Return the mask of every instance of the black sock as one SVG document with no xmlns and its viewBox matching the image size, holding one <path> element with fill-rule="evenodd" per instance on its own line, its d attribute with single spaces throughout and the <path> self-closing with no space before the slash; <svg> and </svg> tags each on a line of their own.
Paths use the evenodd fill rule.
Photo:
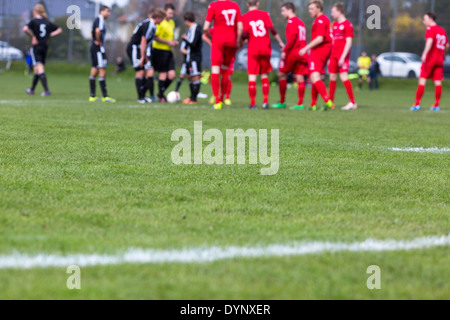
<svg viewBox="0 0 450 320">
<path fill-rule="evenodd" d="M 184 79 L 182 78 L 178 78 L 177 81 L 176 86 L 176 90 L 174 91 L 179 92 L 179 90 L 181 86 Z"/>
<path fill-rule="evenodd" d="M 154 95 L 154 78 L 152 77 L 150 77 L 146 79 L 146 84 L 148 91 L 149 89 L 150 95 L 152 98 Z"/>
<path fill-rule="evenodd" d="M 94 77 L 90 77 L 90 96 L 92 97 L 96 97 L 96 78 Z"/>
<path fill-rule="evenodd" d="M 159 91 L 158 96 L 159 98 L 163 98 L 164 96 L 164 94 L 166 90 L 166 81 L 168 80 L 159 80 Z"/>
<path fill-rule="evenodd" d="M 201 83 L 200 81 L 196 81 L 192 83 L 192 90 L 191 88 L 192 95 L 191 100 L 195 102 L 197 102 L 197 97 L 200 91 Z"/>
<path fill-rule="evenodd" d="M 107 90 L 106 79 L 104 78 L 99 78 L 99 82 L 102 92 L 104 98 L 108 97 Z"/>
<path fill-rule="evenodd" d="M 166 87 L 166 91 L 170 86 L 173 81 L 174 80 L 170 80 L 168 77 L 166 80 L 165 89 Z"/>
<path fill-rule="evenodd" d="M 45 73 L 43 73 L 39 75 L 41 82 L 46 93 L 47 92 L 50 90 L 48 90 L 48 86 L 47 79 Z"/>
<path fill-rule="evenodd" d="M 137 91 L 138 95 L 138 99 L 140 100 L 144 100 L 145 97 L 146 87 L 145 79 L 143 78 L 136 78 L 135 81 Z"/>
<path fill-rule="evenodd" d="M 34 91 L 38 83 L 40 78 L 38 74 L 37 76 L 36 73 L 33 78 L 31 90 Z"/>
</svg>

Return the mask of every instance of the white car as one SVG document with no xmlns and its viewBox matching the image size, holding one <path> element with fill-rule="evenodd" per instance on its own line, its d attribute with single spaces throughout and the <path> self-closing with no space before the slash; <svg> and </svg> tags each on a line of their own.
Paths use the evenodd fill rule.
<svg viewBox="0 0 450 320">
<path fill-rule="evenodd" d="M 384 53 L 378 56 L 377 60 L 378 64 L 379 62 L 381 75 L 384 77 L 415 78 L 417 78 L 420 76 L 422 63 L 421 59 L 418 55 L 410 53 L 400 52 L 395 52 L 393 53 Z"/>
<path fill-rule="evenodd" d="M 6 42 L 0 41 L 0 61 L 1 61 L 21 60 L 25 58 L 24 57 L 23 53 L 19 49 L 12 47 Z"/>
</svg>

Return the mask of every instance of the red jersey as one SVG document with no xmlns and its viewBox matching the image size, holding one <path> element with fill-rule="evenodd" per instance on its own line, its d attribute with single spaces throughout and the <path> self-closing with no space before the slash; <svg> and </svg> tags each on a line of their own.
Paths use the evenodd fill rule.
<svg viewBox="0 0 450 320">
<path fill-rule="evenodd" d="M 298 55 L 298 52 L 307 45 L 307 41 L 306 30 L 305 25 L 302 20 L 297 17 L 293 17 L 288 20 L 286 28 L 286 36 L 287 42 L 285 47 L 283 51 L 288 55 L 292 52 Z"/>
<path fill-rule="evenodd" d="M 249 43 L 248 46 L 248 55 L 271 55 L 272 51 L 271 47 L 271 43 L 269 31 L 273 29 L 273 25 L 272 21 L 268 12 L 258 10 L 250 11 L 242 16 L 243 28 L 245 34 L 248 34 Z"/>
<path fill-rule="evenodd" d="M 351 22 L 346 19 L 343 23 L 336 22 L 334 23 L 332 29 L 333 38 L 333 42 L 332 57 L 336 57 L 340 59 L 342 55 L 346 45 L 346 38 L 354 38 L 354 28 Z"/>
<path fill-rule="evenodd" d="M 435 25 L 437 26 L 428 27 L 426 31 L 426 40 L 433 39 L 433 44 L 432 48 L 428 54 L 426 61 L 428 63 L 444 63 L 445 59 L 446 46 L 449 43 L 446 31 L 442 27 Z"/>
<path fill-rule="evenodd" d="M 237 42 L 237 24 L 242 21 L 240 9 L 239 5 L 232 1 L 227 0 L 223 1 L 215 1 L 209 5 L 207 14 L 206 21 L 210 23 L 214 20 L 214 27 L 216 35 L 212 40 L 213 45 L 218 44 L 225 46 L 236 46 Z"/>
<path fill-rule="evenodd" d="M 323 13 L 320 17 L 316 18 L 312 26 L 312 30 L 311 41 L 315 40 L 317 37 L 322 36 L 324 39 L 322 43 L 318 46 L 314 48 L 313 49 L 313 50 L 317 50 L 324 46 L 325 46 L 332 43 L 331 28 L 331 24 L 329 18 L 324 14 Z"/>
</svg>

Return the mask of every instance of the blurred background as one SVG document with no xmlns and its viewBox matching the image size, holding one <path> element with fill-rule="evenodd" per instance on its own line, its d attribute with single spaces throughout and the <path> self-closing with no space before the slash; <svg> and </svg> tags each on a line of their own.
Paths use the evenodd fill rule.
<svg viewBox="0 0 450 320">
<path fill-rule="evenodd" d="M 145 18 L 149 7 L 161 7 L 166 3 L 173 3 L 177 9 L 175 20 L 177 27 L 176 34 L 179 40 L 185 29 L 182 19 L 182 14 L 187 11 L 194 11 L 200 24 L 205 18 L 208 4 L 213 1 L 202 0 L 58 0 L 0 0 L 0 60 L 10 59 L 15 60 L 24 57 L 14 54 L 14 49 L 25 53 L 29 46 L 29 39 L 24 35 L 22 28 L 31 19 L 31 10 L 36 3 L 41 3 L 46 6 L 50 19 L 66 31 L 60 36 L 52 39 L 48 59 L 90 64 L 88 53 L 91 26 L 101 3 L 110 6 L 113 12 L 107 23 L 108 33 L 106 46 L 109 61 L 115 61 L 117 57 L 125 57 L 126 46 L 136 25 Z M 347 8 L 347 18 L 355 25 L 355 38 L 351 61 L 356 61 L 362 50 L 367 51 L 369 55 L 390 52 L 405 52 L 419 55 L 423 52 L 425 28 L 422 23 L 423 14 L 430 10 L 437 11 L 438 23 L 450 33 L 450 0 L 343 0 Z M 284 36 L 285 22 L 280 13 L 281 0 L 261 0 L 260 10 L 270 11 L 276 29 Z M 71 4 L 81 8 L 82 30 L 68 30 L 66 24 L 68 15 L 67 9 Z M 378 5 L 381 9 L 381 30 L 369 30 L 366 25 L 371 14 L 366 12 L 369 5 Z M 308 0 L 293 0 L 297 7 L 297 15 L 303 19 L 309 29 L 312 23 L 307 10 Z M 333 4 L 337 0 L 324 0 L 326 8 L 325 13 L 329 15 Z M 238 56 L 237 69 L 245 68 L 244 53 Z M 209 66 L 209 47 L 205 46 L 204 66 Z M 246 0 L 236 0 L 243 12 L 246 12 Z M 274 43 L 274 63 L 276 64 L 278 49 Z M 178 64 L 181 58 L 177 53 Z M 388 57 L 392 63 L 393 57 Z"/>
</svg>

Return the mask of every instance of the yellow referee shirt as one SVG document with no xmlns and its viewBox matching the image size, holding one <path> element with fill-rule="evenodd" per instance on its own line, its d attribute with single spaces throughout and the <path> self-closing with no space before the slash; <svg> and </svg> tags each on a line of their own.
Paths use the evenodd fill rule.
<svg viewBox="0 0 450 320">
<path fill-rule="evenodd" d="M 175 22 L 172 20 L 166 21 L 168 20 L 163 20 L 158 26 L 155 35 L 156 36 L 164 40 L 171 41 L 174 39 Z M 160 50 L 171 51 L 171 46 L 163 43 L 157 42 L 157 40 L 153 41 L 153 48 L 156 49 Z"/>
</svg>

